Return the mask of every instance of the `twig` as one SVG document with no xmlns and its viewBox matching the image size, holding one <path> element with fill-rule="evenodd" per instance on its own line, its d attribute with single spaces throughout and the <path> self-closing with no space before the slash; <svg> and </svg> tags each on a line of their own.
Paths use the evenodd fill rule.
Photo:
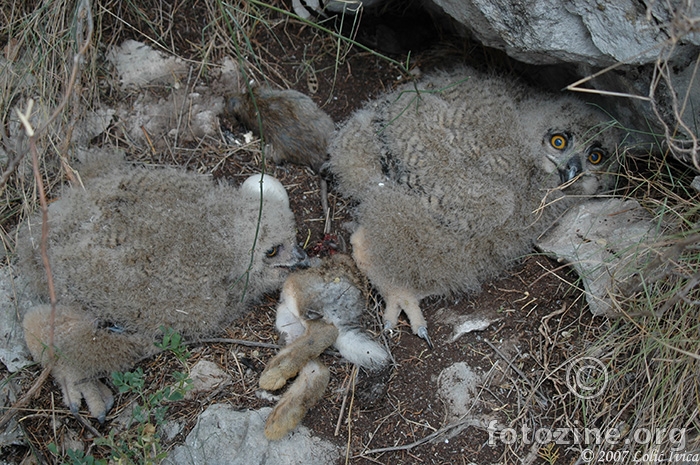
<svg viewBox="0 0 700 465">
<path fill-rule="evenodd" d="M 28 404 L 30 400 L 34 398 L 50 374 L 51 366 L 46 366 L 40 375 L 27 392 L 16 402 L 10 407 L 7 410 L 0 419 L 0 430 L 4 429 L 5 426 L 15 414 L 21 408 Z"/>
<path fill-rule="evenodd" d="M 348 412 L 347 416 L 348 420 L 348 434 L 346 446 L 346 453 L 345 464 L 347 465 L 351 457 L 350 453 L 351 449 L 352 431 L 352 423 L 351 418 L 353 407 L 356 382 L 358 371 L 359 370 L 357 365 L 354 365 L 351 375 L 350 384 L 350 403 L 348 407 Z"/>
<path fill-rule="evenodd" d="M 341 405 L 339 412 L 338 419 L 336 423 L 336 427 L 334 431 L 334 436 L 338 436 L 340 433 L 340 429 L 344 415 L 345 408 L 347 401 L 349 392 L 352 386 L 352 383 L 348 383 L 344 393 Z M 350 376 L 352 376 L 355 372 L 354 367 Z M 345 381 L 343 384 L 345 385 Z M 346 377 L 347 382 L 348 381 Z"/>
<path fill-rule="evenodd" d="M 91 432 L 94 437 L 99 437 L 104 436 L 97 429 L 93 427 L 91 423 L 86 419 L 78 412 L 72 412 L 73 415 L 80 424 Z"/>
<path fill-rule="evenodd" d="M 195 345 L 203 343 L 217 343 L 234 344 L 246 346 L 251 347 L 259 347 L 264 348 L 279 349 L 281 346 L 277 344 L 251 341 L 237 339 L 223 338 L 210 338 L 206 339 L 199 339 L 195 341 L 186 342 L 185 344 L 190 345 Z"/>
<path fill-rule="evenodd" d="M 245 377 L 237 355 L 236 355 L 235 351 L 231 351 L 231 355 L 232 355 L 236 364 L 237 369 L 240 376 L 242 388 L 245 392 L 247 390 L 245 381 Z"/>
<path fill-rule="evenodd" d="M 644 101 L 652 101 L 652 96 L 646 96 L 624 93 L 586 88 L 579 86 L 595 78 L 611 71 L 632 61 L 637 58 L 646 54 L 653 50 L 662 46 L 662 44 L 657 44 L 623 61 L 619 61 L 591 75 L 585 77 L 565 87 L 568 91 L 585 92 L 603 95 L 623 97 L 643 100 Z"/>
<path fill-rule="evenodd" d="M 42 260 L 46 273 L 51 309 L 49 324 L 50 329 L 47 356 L 49 361 L 49 365 L 53 365 L 54 355 L 54 334 L 56 305 L 57 301 L 48 252 L 48 232 L 49 228 L 48 219 L 48 204 L 41 175 L 39 168 L 39 161 L 33 129 L 27 120 L 23 120 L 29 140 L 30 150 L 32 154 L 32 165 L 36 183 L 38 188 L 42 217 L 41 254 Z M 28 109 L 30 112 L 33 101 L 29 101 Z"/>
<path fill-rule="evenodd" d="M 76 25 L 76 29 L 80 32 L 75 36 L 80 41 L 79 35 L 83 35 L 83 43 L 78 45 L 79 51 L 73 56 L 73 66 L 66 90 L 63 98 L 50 117 L 36 133 L 42 134 L 48 127 L 60 114 L 67 104 L 73 91 L 81 63 L 83 62 L 85 54 L 91 43 L 93 30 L 93 20 L 91 12 L 89 0 L 82 0 L 78 7 L 78 11 Z M 84 22 L 87 22 L 87 29 L 83 30 L 84 26 Z"/>
<path fill-rule="evenodd" d="M 47 352 L 48 362 L 40 376 L 22 398 L 11 407 L 0 420 L 0 428 L 5 425 L 18 409 L 27 403 L 34 397 L 48 377 L 54 364 L 54 336 L 56 305 L 57 301 L 47 248 L 48 236 L 48 204 L 39 166 L 38 150 L 36 145 L 37 139 L 43 135 L 49 126 L 60 114 L 72 94 L 82 59 L 90 44 L 92 36 L 93 26 L 89 0 L 81 0 L 78 9 L 76 30 L 76 37 L 83 40 L 78 52 L 74 57 L 74 64 L 68 85 L 62 100 L 49 119 L 43 124 L 39 130 L 35 130 L 30 121 L 34 101 L 30 98 L 24 112 L 17 110 L 18 117 L 23 127 L 29 143 L 29 151 L 32 156 L 32 162 L 33 172 L 39 193 L 39 197 L 42 216 L 41 256 L 46 273 L 51 309 L 49 323 L 50 331 Z M 19 164 L 27 152 L 19 152 L 0 179 L 0 190 L 3 189 L 11 173 Z"/>
<path fill-rule="evenodd" d="M 430 442 L 444 434 L 456 429 L 457 430 L 453 435 L 458 433 L 464 429 L 471 426 L 485 429 L 484 421 L 480 418 L 470 417 L 448 425 L 412 443 L 402 445 L 368 450 L 353 458 L 363 457 L 366 454 L 378 454 L 387 452 L 406 451 L 429 442 Z"/>
</svg>

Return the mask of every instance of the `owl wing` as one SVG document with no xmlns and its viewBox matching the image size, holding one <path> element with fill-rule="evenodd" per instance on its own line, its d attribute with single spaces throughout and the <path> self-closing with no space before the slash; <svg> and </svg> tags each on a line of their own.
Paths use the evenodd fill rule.
<svg viewBox="0 0 700 465">
<path fill-rule="evenodd" d="M 365 150 L 373 149 L 384 179 L 397 185 L 443 227 L 464 232 L 479 230 L 486 231 L 499 226 L 513 213 L 515 188 L 526 182 L 522 175 L 523 166 L 518 149 L 520 145 L 516 138 L 518 123 L 514 110 L 506 102 L 500 102 L 498 113 L 492 108 L 471 108 L 466 101 L 471 87 L 464 82 L 446 92 L 416 93 L 408 92 L 382 106 L 374 118 L 375 136 L 371 143 L 364 144 Z M 490 125 L 483 125 L 487 117 L 493 118 L 495 112 L 499 120 Z M 360 195 L 368 196 L 367 185 Z"/>
<path fill-rule="evenodd" d="M 63 221 L 52 221 L 51 252 L 58 290 L 66 297 L 91 307 L 97 317 L 116 324 L 127 330 L 152 330 L 165 322 L 179 332 L 188 329 L 186 313 L 202 307 L 202 301 L 226 302 L 226 289 L 219 285 L 226 270 L 216 271 L 215 263 L 223 264 L 224 259 L 216 256 L 223 253 L 212 245 L 214 237 L 208 224 L 208 216 L 199 203 L 210 185 L 193 176 L 173 170 L 143 170 L 98 179 L 86 190 L 71 190 L 62 201 L 69 210 L 59 215 Z M 144 312 L 144 308 L 163 308 L 165 303 L 174 303 L 167 308 L 172 317 Z M 216 318 L 212 314 L 210 324 L 214 326 Z"/>
</svg>

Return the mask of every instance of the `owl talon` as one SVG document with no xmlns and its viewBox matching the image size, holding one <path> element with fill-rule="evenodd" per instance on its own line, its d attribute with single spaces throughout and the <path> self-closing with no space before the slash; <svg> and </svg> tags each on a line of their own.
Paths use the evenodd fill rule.
<svg viewBox="0 0 700 465">
<path fill-rule="evenodd" d="M 430 349 L 434 348 L 433 344 L 429 336 L 427 328 L 424 326 L 420 326 L 416 334 L 427 342 Z"/>
<path fill-rule="evenodd" d="M 393 323 L 389 321 L 385 321 L 384 323 L 383 332 L 389 336 L 389 338 L 393 338 L 395 333 L 395 328 Z"/>
</svg>

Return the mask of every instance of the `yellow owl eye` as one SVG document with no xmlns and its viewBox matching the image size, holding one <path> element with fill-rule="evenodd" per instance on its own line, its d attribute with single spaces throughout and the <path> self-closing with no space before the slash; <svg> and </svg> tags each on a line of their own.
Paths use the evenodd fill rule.
<svg viewBox="0 0 700 465">
<path fill-rule="evenodd" d="M 564 135 L 560 134 L 556 134 L 551 137 L 550 142 L 552 146 L 553 147 L 558 150 L 562 150 L 566 148 L 567 144 L 567 139 Z"/>
<path fill-rule="evenodd" d="M 591 164 L 596 165 L 602 162 L 603 158 L 603 153 L 599 150 L 594 150 L 590 152 L 588 156 L 588 160 Z"/>
<path fill-rule="evenodd" d="M 278 253 L 279 249 L 279 246 L 275 246 L 266 251 L 265 254 L 267 258 L 271 258 L 275 257 Z"/>
</svg>

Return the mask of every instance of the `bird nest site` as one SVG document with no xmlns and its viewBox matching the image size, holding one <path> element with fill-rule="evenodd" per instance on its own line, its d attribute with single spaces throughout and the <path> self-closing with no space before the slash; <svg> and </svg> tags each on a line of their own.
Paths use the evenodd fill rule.
<svg viewBox="0 0 700 465">
<path fill-rule="evenodd" d="M 456 35 L 418 2 L 389 1 L 375 11 L 300 18 L 290 1 L 62 1 L 10 3 L 0 7 L 0 111 L 3 265 L 12 323 L 3 338 L 21 338 L 24 284 L 16 263 L 23 226 L 32 216 L 58 209 L 65 188 L 80 189 L 109 168 L 85 161 L 106 154 L 123 157 L 127 165 L 160 170 L 173 166 L 241 192 L 248 176 L 264 172 L 282 182 L 294 217 L 297 245 L 314 259 L 354 253 L 359 212 L 367 217 L 359 195 L 344 195 L 342 166 L 283 157 L 265 138 L 280 144 L 317 123 L 286 124 L 296 116 L 279 113 L 285 137 L 259 136 L 258 103 L 243 111 L 231 97 L 260 89 L 292 89 L 307 96 L 330 117 L 338 135 L 357 110 L 387 94 L 437 72 L 460 65 L 532 84 L 536 72 L 498 52 Z M 446 292 L 421 298 L 418 318 L 407 310 L 389 330 L 388 301 L 379 277 L 360 275 L 363 333 L 390 355 L 379 370 L 348 362 L 341 347 L 324 349 L 318 358 L 331 375 L 320 399 L 304 414 L 299 427 L 336 451 L 331 463 L 381 464 L 548 464 L 653 462 L 659 455 L 692 464 L 700 455 L 700 360 L 698 191 L 690 186 L 698 171 L 662 151 L 625 150 L 618 153 L 614 197 L 634 201 L 658 234 L 638 256 L 635 278 L 609 290 L 609 313 L 592 312 L 581 270 L 533 246 L 468 292 Z M 66 387 L 38 363 L 0 366 L 0 463 L 180 463 L 173 452 L 196 431 L 201 414 L 218 403 L 242 412 L 274 407 L 286 390 L 269 392 L 260 388 L 261 375 L 284 345 L 275 324 L 280 288 L 256 298 L 246 313 L 215 333 L 187 341 L 165 328 L 160 352 L 143 354 L 135 365 L 102 379 L 115 398 L 98 421 L 91 405 L 66 406 Z M 436 235 L 426 249 L 450 255 L 469 252 L 450 235 Z M 386 155 L 380 170 L 409 185 L 418 181 L 406 166 Z M 424 316 L 429 337 L 412 327 Z M 458 85 L 450 83 L 434 93 L 447 95 Z M 124 331 L 115 321 L 98 330 Z M 269 259 L 279 258 L 277 248 L 264 251 Z M 373 140 L 354 139 L 354 144 L 372 146 Z M 376 138 L 383 143 L 393 135 L 389 131 Z M 252 124 L 235 112 L 247 111 Z M 286 439 L 265 441 L 267 448 Z M 115 218 L 122 205 L 114 201 Z"/>
</svg>

